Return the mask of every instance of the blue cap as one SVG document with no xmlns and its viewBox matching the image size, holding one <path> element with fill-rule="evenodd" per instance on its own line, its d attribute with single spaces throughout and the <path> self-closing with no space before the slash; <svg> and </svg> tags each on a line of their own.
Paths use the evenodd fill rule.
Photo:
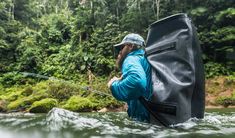
<svg viewBox="0 0 235 138">
<path fill-rule="evenodd" d="M 120 45 L 131 43 L 129 44 L 134 44 L 138 46 L 142 46 L 142 48 L 145 44 L 145 41 L 144 40 L 141 36 L 137 34 L 132 33 L 127 35 L 126 35 L 121 42 L 122 43 L 120 43 L 113 46 L 115 47 L 122 46 Z"/>
</svg>

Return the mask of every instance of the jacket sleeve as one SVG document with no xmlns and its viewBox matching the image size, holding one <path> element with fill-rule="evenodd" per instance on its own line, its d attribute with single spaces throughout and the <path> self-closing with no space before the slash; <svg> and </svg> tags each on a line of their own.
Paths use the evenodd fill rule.
<svg viewBox="0 0 235 138">
<path fill-rule="evenodd" d="M 114 81 L 112 85 L 111 86 L 111 90 L 114 97 L 118 100 L 123 101 L 127 101 L 139 98 L 146 90 L 147 81 L 145 72 L 141 64 L 139 57 L 135 56 L 129 56 L 124 61 L 122 70 L 123 76 L 122 80 L 118 81 Z"/>
</svg>

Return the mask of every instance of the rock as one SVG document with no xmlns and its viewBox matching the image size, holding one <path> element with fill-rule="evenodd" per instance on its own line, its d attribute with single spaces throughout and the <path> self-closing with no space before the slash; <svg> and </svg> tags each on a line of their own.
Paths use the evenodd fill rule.
<svg viewBox="0 0 235 138">
<path fill-rule="evenodd" d="M 17 100 L 13 101 L 8 104 L 7 109 L 9 111 L 22 111 L 28 108 L 36 101 L 38 101 L 47 97 L 47 94 L 45 93 L 38 93 L 34 95 L 31 95 L 27 97 L 18 98 Z"/>
<path fill-rule="evenodd" d="M 87 98 L 82 97 L 78 96 L 72 96 L 63 107 L 63 108 L 73 111 L 92 111 L 92 110 L 94 106 L 94 104 Z"/>
<path fill-rule="evenodd" d="M 34 102 L 31 107 L 30 106 L 29 112 L 34 113 L 45 113 L 49 112 L 52 108 L 57 106 L 58 104 L 57 100 L 52 98 L 48 98 L 38 101 Z"/>
<path fill-rule="evenodd" d="M 32 94 L 33 92 L 33 91 L 32 87 L 29 86 L 27 87 L 20 93 L 24 96 L 28 96 Z"/>
<path fill-rule="evenodd" d="M 6 112 L 6 110 L 7 102 L 4 100 L 0 100 L 0 112 Z"/>
<path fill-rule="evenodd" d="M 107 112 L 109 110 L 106 108 L 102 108 L 102 109 L 97 112 Z"/>
</svg>

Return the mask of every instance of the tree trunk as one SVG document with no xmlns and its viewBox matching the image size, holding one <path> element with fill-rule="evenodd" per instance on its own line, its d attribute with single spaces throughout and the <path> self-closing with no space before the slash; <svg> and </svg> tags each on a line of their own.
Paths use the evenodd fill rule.
<svg viewBox="0 0 235 138">
<path fill-rule="evenodd" d="M 60 8 L 64 7 L 63 6 L 63 0 L 60 0 Z"/>
<path fill-rule="evenodd" d="M 153 2 L 152 7 L 152 8 L 154 15 L 155 19 L 157 17 L 155 9 L 155 1 L 151 1 Z"/>
<path fill-rule="evenodd" d="M 94 4 L 93 0 L 90 1 L 91 13 L 91 19 L 93 26 L 95 23 L 95 15 Z"/>
<path fill-rule="evenodd" d="M 13 4 L 12 7 L 12 18 L 14 21 L 14 14 L 15 10 L 14 12 L 15 8 L 15 5 L 14 7 L 15 0 L 13 0 L 12 3 Z"/>
<path fill-rule="evenodd" d="M 117 3 L 116 11 L 117 17 L 117 21 L 119 27 L 119 9 L 120 3 L 119 5 L 120 1 L 118 0 Z"/>
<path fill-rule="evenodd" d="M 156 0 L 157 13 L 157 20 L 159 20 L 160 7 L 160 0 Z"/>
<path fill-rule="evenodd" d="M 141 3 L 140 5 L 140 0 L 137 0 L 137 6 L 140 16 L 141 14 L 141 5 L 140 7 Z"/>
<path fill-rule="evenodd" d="M 68 0 L 66 0 L 65 4 L 66 2 L 65 7 L 66 12 L 68 9 L 69 11 L 69 4 Z"/>
<path fill-rule="evenodd" d="M 46 10 L 46 2 L 47 4 L 46 0 L 43 0 L 42 4 L 43 6 L 43 11 L 45 15 L 47 11 Z"/>
<path fill-rule="evenodd" d="M 55 7 L 56 9 L 55 8 L 56 14 L 58 14 L 58 8 L 60 11 L 60 7 L 56 5 Z"/>
<path fill-rule="evenodd" d="M 10 6 L 8 12 L 9 17 L 9 21 L 14 20 L 14 0 L 12 0 L 10 4 Z"/>
<path fill-rule="evenodd" d="M 10 22 L 11 18 L 11 7 L 9 7 L 8 12 L 8 19 Z"/>
</svg>

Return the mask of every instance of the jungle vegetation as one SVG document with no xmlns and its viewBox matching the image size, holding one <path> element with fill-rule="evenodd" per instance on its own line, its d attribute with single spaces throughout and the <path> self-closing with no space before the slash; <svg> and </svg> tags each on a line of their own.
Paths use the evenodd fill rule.
<svg viewBox="0 0 235 138">
<path fill-rule="evenodd" d="M 88 104 L 88 108 L 98 109 L 97 103 L 101 103 L 91 96 L 89 100 L 81 98 L 90 96 L 75 85 L 60 82 L 55 84 L 47 80 L 48 78 L 44 77 L 40 77 L 36 74 L 72 82 L 82 86 L 89 86 L 107 92 L 106 83 L 109 77 L 118 73 L 115 67 L 115 61 L 112 46 L 120 41 L 127 33 L 139 33 L 146 39 L 149 25 L 154 22 L 162 18 L 178 13 L 187 13 L 197 28 L 199 38 L 203 54 L 203 60 L 205 67 L 206 78 L 212 78 L 221 75 L 229 76 L 235 81 L 235 6 L 235 0 L 133 0 L 1 0 L 0 5 L 0 93 L 2 101 L 0 103 L 4 105 L 4 110 L 8 109 L 13 110 L 22 108 L 32 110 L 30 106 L 52 101 L 54 106 L 67 107 L 79 112 L 80 108 L 68 106 L 76 99 L 80 99 Z M 102 107 L 113 104 L 118 105 L 110 99 L 103 103 Z M 38 101 L 44 98 L 44 101 L 33 104 L 33 101 Z M 31 73 L 36 75 L 27 76 L 25 73 Z M 71 94 L 68 94 L 67 86 Z M 54 93 L 52 89 L 58 89 Z"/>
</svg>

